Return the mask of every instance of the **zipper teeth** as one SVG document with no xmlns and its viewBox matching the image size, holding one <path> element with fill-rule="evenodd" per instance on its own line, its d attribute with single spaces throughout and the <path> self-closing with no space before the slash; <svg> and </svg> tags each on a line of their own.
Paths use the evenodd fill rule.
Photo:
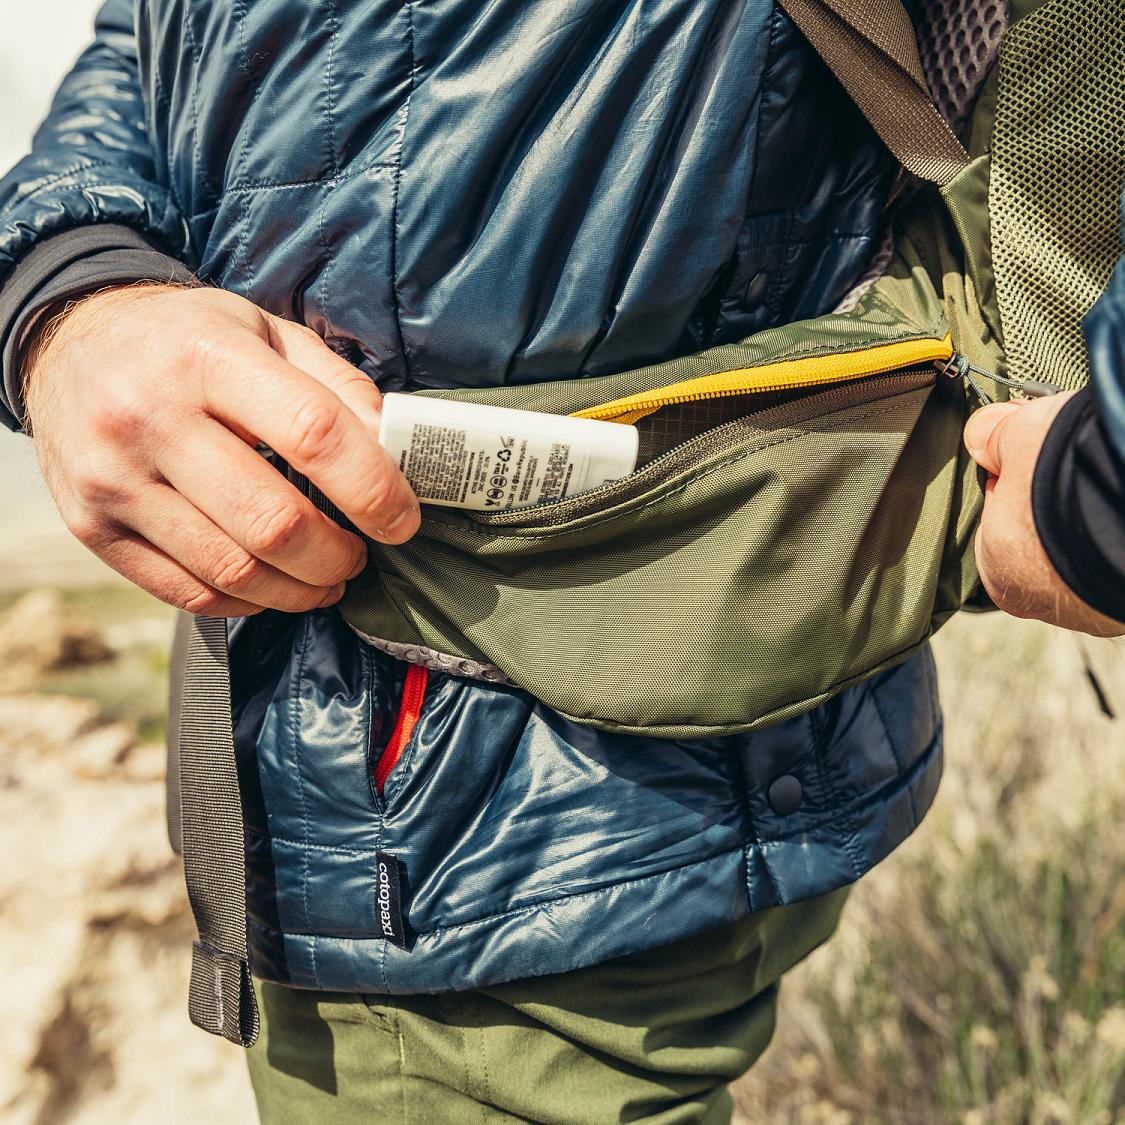
<svg viewBox="0 0 1125 1125">
<path fill-rule="evenodd" d="M 414 664 L 407 664 L 399 710 L 395 726 L 388 742 L 376 765 L 374 780 L 377 792 L 382 795 L 386 780 L 396 765 L 409 741 L 419 717 L 428 681 L 428 669 Z"/>
<path fill-rule="evenodd" d="M 793 401 L 776 405 L 721 424 L 713 429 L 687 439 L 655 458 L 630 477 L 579 494 L 572 498 L 511 512 L 488 515 L 476 512 L 465 512 L 473 521 L 488 526 L 513 526 L 531 529 L 544 528 L 580 517 L 584 509 L 599 507 L 606 493 L 613 489 L 615 502 L 625 502 L 659 482 L 660 476 L 674 470 L 682 463 L 694 461 L 730 444 L 732 432 L 766 428 L 758 424 L 767 420 L 774 424 L 779 416 L 783 425 L 831 411 L 833 403 L 842 399 L 852 400 L 856 388 L 873 387 L 874 380 L 879 380 L 879 395 L 871 397 L 870 401 L 915 389 L 937 380 L 937 371 L 930 365 L 910 365 L 893 373 L 885 372 L 851 379 L 846 386 L 835 386 Z M 548 507 L 552 509 L 546 516 L 534 517 Z M 854 405 L 862 405 L 864 400 L 857 400 Z"/>
<path fill-rule="evenodd" d="M 700 376 L 687 382 L 722 382 L 717 386 L 658 397 L 650 397 L 644 392 L 576 412 L 576 416 L 604 420 L 638 420 L 667 406 L 741 394 L 767 393 L 825 386 L 908 369 L 922 364 L 949 358 L 953 353 L 952 341 L 947 337 L 941 340 L 928 338 L 881 345 L 867 352 L 847 352 L 780 362 L 800 367 L 802 375 L 778 380 L 768 374 L 777 364 Z M 869 357 L 865 363 L 862 358 L 865 354 Z M 873 359 L 875 354 L 886 358 Z"/>
<path fill-rule="evenodd" d="M 890 364 L 857 372 L 853 370 L 810 378 L 776 382 L 767 380 L 753 387 L 732 389 L 722 387 L 695 393 L 688 393 L 657 399 L 651 399 L 631 410 L 623 413 L 653 412 L 668 406 L 710 399 L 752 394 L 762 394 L 822 386 L 829 386 L 834 383 L 855 381 L 896 370 L 896 365 Z"/>
</svg>

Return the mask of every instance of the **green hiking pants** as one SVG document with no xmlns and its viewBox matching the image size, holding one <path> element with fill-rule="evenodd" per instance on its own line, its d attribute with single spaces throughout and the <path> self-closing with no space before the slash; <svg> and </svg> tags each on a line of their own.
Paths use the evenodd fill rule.
<svg viewBox="0 0 1125 1125">
<path fill-rule="evenodd" d="M 833 933 L 846 895 L 843 890 L 801 904 L 765 911 L 691 939 L 567 973 L 519 981 L 468 992 L 396 997 L 302 991 L 267 983 L 258 985 L 262 1020 L 261 1040 L 249 1053 L 250 1072 L 263 1125 L 341 1125 L 400 1122 L 422 1125 L 504 1121 L 589 1125 L 614 1122 L 728 1123 L 733 1108 L 727 1085 L 747 1070 L 766 1048 L 774 1029 L 779 978 Z"/>
</svg>

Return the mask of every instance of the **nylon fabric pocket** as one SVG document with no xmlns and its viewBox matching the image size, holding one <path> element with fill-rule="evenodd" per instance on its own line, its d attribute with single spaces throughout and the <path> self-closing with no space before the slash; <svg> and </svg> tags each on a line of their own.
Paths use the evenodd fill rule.
<svg viewBox="0 0 1125 1125">
<path fill-rule="evenodd" d="M 571 499 L 500 515 L 438 513 L 426 518 L 420 536 L 401 547 L 380 549 L 377 563 L 352 584 L 340 609 L 360 633 L 482 662 L 562 713 L 599 726 L 674 737 L 698 737 L 750 729 L 807 708 L 857 679 L 903 658 L 929 635 L 961 480 L 955 456 L 967 402 L 961 388 L 927 368 L 860 380 L 719 426 L 656 458 L 632 477 Z"/>
</svg>

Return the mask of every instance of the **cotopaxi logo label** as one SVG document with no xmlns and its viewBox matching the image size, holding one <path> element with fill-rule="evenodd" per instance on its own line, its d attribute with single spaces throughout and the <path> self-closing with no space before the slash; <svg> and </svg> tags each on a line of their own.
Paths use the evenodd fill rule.
<svg viewBox="0 0 1125 1125">
<path fill-rule="evenodd" d="M 406 945 L 401 898 L 400 872 L 397 859 L 386 853 L 376 852 L 377 874 L 377 917 L 382 937 L 401 948 L 405 949 Z"/>
</svg>

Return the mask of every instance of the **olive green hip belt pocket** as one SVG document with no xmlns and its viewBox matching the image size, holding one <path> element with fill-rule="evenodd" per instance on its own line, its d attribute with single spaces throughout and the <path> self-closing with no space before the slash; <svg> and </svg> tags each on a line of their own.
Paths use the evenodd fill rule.
<svg viewBox="0 0 1125 1125">
<path fill-rule="evenodd" d="M 404 658 L 459 674 L 518 685 L 562 714 L 609 729 L 689 738 L 744 730 L 799 712 L 855 681 L 908 657 L 963 599 L 965 530 L 958 519 L 966 474 L 958 440 L 967 407 L 961 384 L 940 378 L 938 369 L 953 351 L 948 337 L 888 325 L 873 331 L 841 316 L 769 333 L 761 340 L 693 357 L 716 370 L 662 382 L 680 370 L 675 363 L 626 376 L 460 393 L 454 397 L 632 423 L 640 429 L 640 467 L 630 476 L 589 492 L 525 509 L 491 514 L 424 507 L 421 533 L 403 547 L 372 546 L 372 565 L 351 584 L 340 608 L 349 624 L 367 641 Z M 751 361 L 744 367 L 723 367 L 731 358 Z"/>
</svg>

